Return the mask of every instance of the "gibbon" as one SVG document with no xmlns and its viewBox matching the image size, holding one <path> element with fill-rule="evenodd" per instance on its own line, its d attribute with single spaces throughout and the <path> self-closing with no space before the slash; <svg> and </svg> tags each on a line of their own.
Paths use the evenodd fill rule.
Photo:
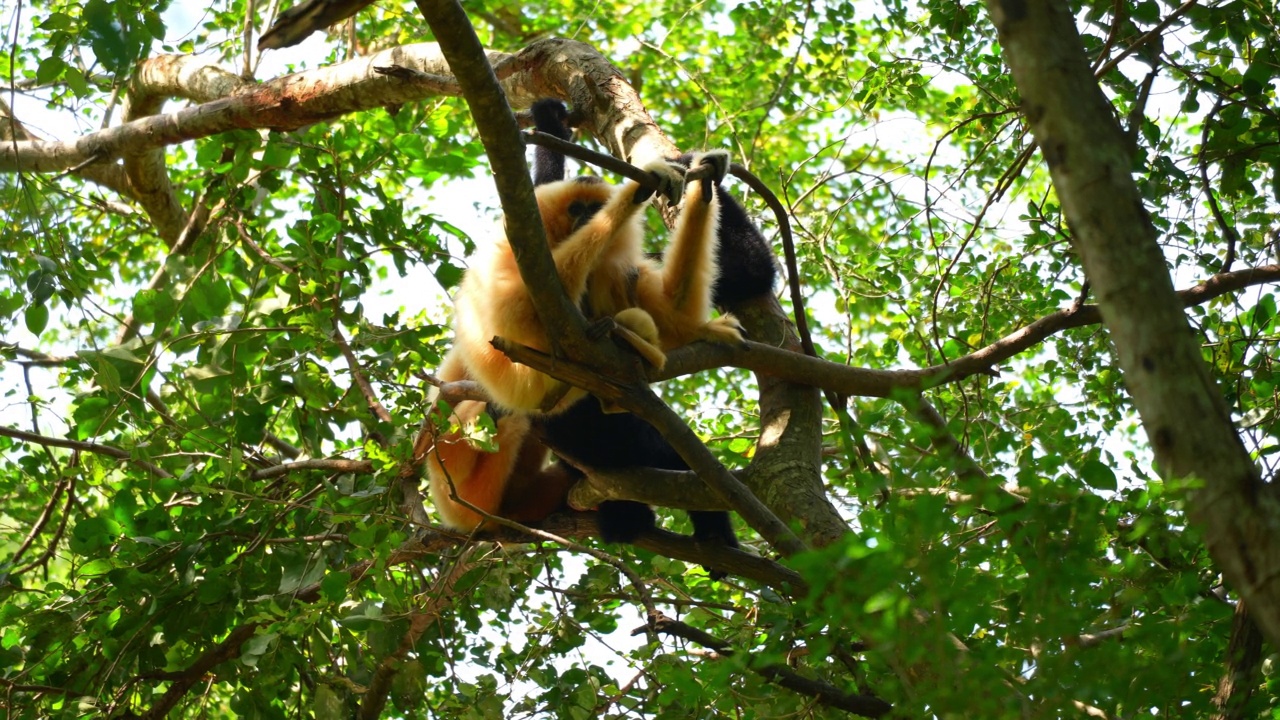
<svg viewBox="0 0 1280 720">
<path fill-rule="evenodd" d="M 689 467 L 655 427 L 631 414 L 606 414 L 599 404 L 587 397 L 560 414 L 535 418 L 532 431 L 553 451 L 589 468 L 607 471 L 639 466 L 686 472 Z M 710 300 L 723 309 L 772 292 L 776 279 L 776 265 L 768 242 L 750 220 L 745 210 L 719 183 L 727 167 L 718 172 L 714 186 L 718 215 L 714 278 Z M 598 508 L 597 519 L 600 535 L 606 542 L 632 542 L 656 524 L 656 517 L 650 506 L 634 501 L 604 501 Z M 729 513 L 721 511 L 688 511 L 696 539 L 738 547 Z M 569 489 L 584 473 L 561 457 L 543 476 L 556 478 L 548 487 Z M 559 100 L 549 100 L 560 108 L 545 111 L 540 122 L 537 103 L 533 112 L 538 129 L 568 139 L 568 127 L 561 133 L 548 128 L 568 115 Z M 556 172 L 563 173 L 564 159 L 561 154 L 536 154 L 535 177 L 556 179 Z M 696 154 L 685 154 L 674 160 L 687 168 L 694 162 Z M 669 347 L 666 336 L 662 338 L 664 347 Z"/>
<path fill-rule="evenodd" d="M 436 449 L 427 463 L 432 499 L 447 525 L 460 529 L 476 528 L 483 517 L 455 500 L 454 496 L 488 513 L 524 520 L 540 519 L 560 505 L 574 476 L 558 466 L 542 472 L 547 453 L 529 431 L 533 413 L 553 415 L 573 405 L 586 394 L 576 389 L 565 394 L 562 383 L 513 361 L 491 346 L 490 339 L 496 335 L 548 352 L 549 340 L 522 282 L 510 247 L 505 239 L 482 250 L 467 273 L 455 299 L 455 344 L 439 370 L 442 380 L 474 379 L 486 390 L 496 407 L 474 402 L 460 402 L 452 420 L 462 429 L 437 437 Z M 717 198 L 711 187 L 727 172 L 728 158 L 723 152 L 692 156 L 691 166 L 710 165 L 712 176 L 694 185 L 684 203 L 663 267 L 643 256 L 638 210 L 653 193 L 632 181 L 617 190 L 590 176 L 544 183 L 535 191 L 555 265 L 568 295 L 592 318 L 611 318 L 627 332 L 623 335 L 652 363 L 660 367 L 665 360 L 661 350 L 696 340 L 741 342 L 741 328 L 730 314 L 709 321 L 711 294 L 716 274 Z M 465 437 L 484 411 L 495 419 L 498 449 L 490 454 L 474 447 Z M 673 201 L 680 195 L 683 168 L 660 162 L 646 167 Z M 543 181 L 563 172 L 563 157 L 550 169 L 539 154 L 534 176 Z M 557 123 L 567 135 L 563 113 L 549 121 L 543 104 L 541 124 Z M 518 487 L 508 485 L 513 475 L 519 475 Z"/>
</svg>

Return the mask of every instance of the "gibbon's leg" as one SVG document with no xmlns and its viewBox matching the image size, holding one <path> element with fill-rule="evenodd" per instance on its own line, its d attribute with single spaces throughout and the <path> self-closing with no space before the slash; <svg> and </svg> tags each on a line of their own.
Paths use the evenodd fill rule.
<svg viewBox="0 0 1280 720">
<path fill-rule="evenodd" d="M 518 522 L 527 523 L 539 522 L 555 512 L 568 507 L 567 500 L 569 488 L 580 478 L 565 471 L 561 464 L 544 467 L 548 449 L 532 434 L 527 437 L 524 451 L 530 452 L 530 459 L 518 461 L 514 469 L 502 502 L 501 515 Z"/>
<path fill-rule="evenodd" d="M 519 461 L 529 463 L 532 456 L 541 451 L 538 470 L 546 458 L 546 449 L 530 434 L 531 422 L 527 415 L 509 414 L 496 417 L 496 452 L 486 452 L 472 445 L 464 434 L 488 409 L 485 402 L 461 401 L 455 407 L 451 420 L 461 429 L 437 435 L 434 446 L 426 461 L 431 499 L 445 525 L 457 530 L 470 530 L 482 523 L 484 517 L 454 499 L 454 495 L 484 512 L 496 515 L 499 511 L 509 478 Z M 439 376 L 448 383 L 468 378 L 457 352 L 449 352 L 439 368 Z"/>
<path fill-rule="evenodd" d="M 496 421 L 497 432 L 495 439 L 497 450 L 491 453 L 475 448 L 461 433 L 449 433 L 439 437 L 427 463 L 432 501 L 446 526 L 460 530 L 471 530 L 483 523 L 484 517 L 456 500 L 454 496 L 488 514 L 499 514 L 507 484 L 515 466 L 525 450 L 530 430 L 530 417 L 522 414 L 501 415 Z M 485 404 L 471 402 L 469 423 L 474 423 Z"/>
</svg>

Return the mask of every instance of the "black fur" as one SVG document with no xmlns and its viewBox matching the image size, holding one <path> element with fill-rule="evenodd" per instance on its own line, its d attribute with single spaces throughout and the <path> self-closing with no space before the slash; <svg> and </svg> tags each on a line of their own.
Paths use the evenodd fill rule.
<svg viewBox="0 0 1280 720">
<path fill-rule="evenodd" d="M 538 419 L 536 427 L 545 443 L 555 452 L 562 454 L 590 468 L 613 469 L 639 466 L 678 471 L 689 470 L 688 466 L 661 434 L 645 421 L 629 413 L 604 413 L 596 399 L 587 397 L 562 413 Z M 632 542 L 655 525 L 655 514 L 646 504 L 629 501 L 607 501 L 600 504 L 598 516 L 600 535 L 606 542 Z M 690 511 L 689 516 L 694 528 L 694 537 L 699 540 L 721 542 L 731 547 L 738 547 L 728 512 L 719 511 Z M 562 469 L 574 477 L 581 477 L 582 473 L 562 460 Z"/>
<path fill-rule="evenodd" d="M 572 133 L 567 124 L 568 112 L 563 102 L 549 98 L 536 101 L 531 108 L 535 129 L 567 141 L 571 139 Z M 535 186 L 563 180 L 565 175 L 565 155 L 541 146 L 535 146 L 535 159 L 533 173 L 533 180 Z"/>
<path fill-rule="evenodd" d="M 604 470 L 639 466 L 681 471 L 690 469 L 661 434 L 646 422 L 631 414 L 603 413 L 597 400 L 588 396 L 563 413 L 538 419 L 534 425 L 547 447 L 592 468 Z M 715 186 L 720 205 L 718 262 L 720 270 L 713 292 L 713 301 L 722 308 L 773 291 L 777 268 L 768 242 L 752 223 L 743 207 L 719 185 Z M 601 504 L 597 515 L 600 534 L 606 542 L 632 542 L 657 524 L 655 513 L 645 504 L 629 501 L 607 501 Z M 729 513 L 722 511 L 689 511 L 695 539 L 739 547 Z M 536 101 L 532 110 L 537 129 L 567 140 L 571 134 L 566 123 L 568 112 L 561 100 L 547 99 Z M 563 180 L 565 160 L 561 154 L 537 146 L 533 174 L 536 185 Z M 560 459 L 561 468 L 572 476 L 580 477 L 582 473 Z M 686 154 L 674 161 L 687 168 L 694 156 Z"/>
</svg>

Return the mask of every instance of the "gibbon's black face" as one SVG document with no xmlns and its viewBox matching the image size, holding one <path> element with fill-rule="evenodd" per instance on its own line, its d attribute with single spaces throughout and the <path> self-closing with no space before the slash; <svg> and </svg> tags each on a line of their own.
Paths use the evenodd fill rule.
<svg viewBox="0 0 1280 720">
<path fill-rule="evenodd" d="M 572 222 L 572 226 L 575 231 L 587 223 L 605 204 L 599 199 L 592 198 L 588 199 L 575 200 L 568 205 L 567 210 Z M 603 180 L 597 176 L 584 175 L 575 177 L 570 181 L 581 186 L 597 186 L 603 184 Z"/>
<path fill-rule="evenodd" d="M 605 205 L 613 195 L 615 188 L 595 176 L 581 176 L 570 180 L 542 185 L 534 189 L 550 247 L 555 247 L 592 219 Z"/>
<path fill-rule="evenodd" d="M 598 213 L 603 206 L 602 202 L 574 201 L 569 204 L 567 211 L 571 219 L 572 226 L 575 231 L 585 225 L 594 215 Z"/>
</svg>

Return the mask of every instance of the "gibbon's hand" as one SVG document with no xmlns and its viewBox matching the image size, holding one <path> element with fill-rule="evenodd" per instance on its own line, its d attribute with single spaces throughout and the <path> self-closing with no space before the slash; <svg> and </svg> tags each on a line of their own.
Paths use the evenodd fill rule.
<svg viewBox="0 0 1280 720">
<path fill-rule="evenodd" d="M 661 160 L 650 163 L 644 167 L 645 171 L 654 178 L 658 186 L 655 192 L 666 197 L 670 205 L 674 206 L 679 203 L 684 191 L 684 179 L 685 169 L 680 165 L 670 162 Z M 636 204 L 643 203 L 654 195 L 655 190 L 643 187 L 639 187 L 635 193 L 634 200 Z"/>
<path fill-rule="evenodd" d="M 704 203 L 709 203 L 713 195 L 712 185 L 719 186 L 727 175 L 730 163 L 730 157 L 728 152 L 723 150 L 713 150 L 695 156 L 690 164 L 689 172 L 702 167 L 709 168 L 709 174 L 701 179 L 702 184 L 701 191 L 701 198 Z"/>
</svg>

